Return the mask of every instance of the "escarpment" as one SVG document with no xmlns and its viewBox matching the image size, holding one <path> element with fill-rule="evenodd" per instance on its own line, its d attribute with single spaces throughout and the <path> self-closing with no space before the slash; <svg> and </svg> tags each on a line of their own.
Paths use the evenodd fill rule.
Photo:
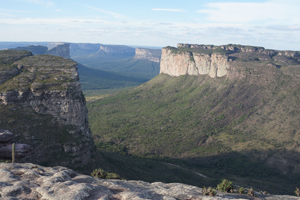
<svg viewBox="0 0 300 200">
<path fill-rule="evenodd" d="M 279 68 L 282 66 L 298 65 L 300 63 L 298 57 L 300 57 L 300 53 L 296 51 L 285 51 L 269 50 L 262 47 L 235 45 L 232 44 L 219 46 L 209 45 L 185 44 L 178 44 L 177 48 L 171 47 L 166 47 L 162 49 L 160 72 L 166 74 L 173 76 L 178 76 L 187 74 L 190 75 L 208 75 L 213 78 L 226 76 L 231 79 L 234 78 L 241 78 L 246 76 L 244 64 L 250 62 L 256 65 L 260 64 L 264 65 L 265 64 Z"/>
<path fill-rule="evenodd" d="M 6 50 L 0 52 L 0 74 L 1 78 L 0 91 L 0 128 L 9 130 L 15 135 L 11 142 L 29 144 L 32 148 L 32 152 L 24 157 L 19 159 L 18 162 L 32 162 L 47 165 L 61 165 L 81 168 L 90 162 L 91 152 L 93 144 L 88 124 L 87 110 L 85 104 L 85 100 L 81 90 L 77 70 L 77 63 L 65 58 L 51 55 L 41 55 L 33 56 L 29 51 L 16 51 Z"/>
</svg>

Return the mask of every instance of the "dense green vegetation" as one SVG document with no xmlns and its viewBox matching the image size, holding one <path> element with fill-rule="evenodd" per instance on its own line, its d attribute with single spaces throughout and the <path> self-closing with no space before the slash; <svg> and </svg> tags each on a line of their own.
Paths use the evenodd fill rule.
<svg viewBox="0 0 300 200">
<path fill-rule="evenodd" d="M 6 56 L 6 54 L 15 55 L 17 51 L 12 51 L 8 50 L 0 53 L 0 69 L 3 77 L 1 81 L 5 82 L 0 86 L 0 91 L 11 91 L 17 89 L 22 91 L 26 91 L 30 89 L 38 90 L 51 89 L 56 89 L 60 90 L 68 88 L 70 85 L 62 83 L 69 83 L 77 80 L 77 76 L 72 75 L 74 74 L 76 75 L 75 67 L 76 63 L 68 59 L 62 57 L 58 57 L 50 55 L 46 55 L 28 56 L 20 60 L 14 62 L 14 60 L 10 60 L 10 56 Z M 15 58 L 22 57 L 22 55 L 33 55 L 27 51 L 18 51 L 21 53 Z"/>
<path fill-rule="evenodd" d="M 294 188 L 299 184 L 299 134 L 299 109 L 300 85 L 296 79 L 283 73 L 287 68 L 278 68 L 273 65 L 266 66 L 264 62 L 257 61 L 252 64 L 251 68 L 243 62 L 238 63 L 241 68 L 237 69 L 244 78 L 231 80 L 224 77 L 213 79 L 206 76 L 182 76 L 174 78 L 167 75 L 160 75 L 148 82 L 134 89 L 111 96 L 92 103 L 88 103 L 90 126 L 99 150 L 113 152 L 127 156 L 136 156 L 158 161 L 166 159 L 170 162 L 194 170 L 199 170 L 208 176 L 218 179 L 229 178 L 238 184 L 260 190 L 266 190 L 272 193 L 292 193 Z M 124 174 L 118 173 L 123 177 L 132 177 L 134 172 L 129 172 Z M 116 167 L 124 167 L 125 162 L 119 162 Z M 290 186 L 282 189 L 283 183 Z M 292 70 L 294 66 L 286 66 Z M 291 83 L 295 87 L 290 87 Z"/>
</svg>

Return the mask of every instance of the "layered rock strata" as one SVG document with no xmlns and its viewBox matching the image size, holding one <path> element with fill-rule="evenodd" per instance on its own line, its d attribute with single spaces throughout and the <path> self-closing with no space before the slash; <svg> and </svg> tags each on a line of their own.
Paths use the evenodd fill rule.
<svg viewBox="0 0 300 200">
<path fill-rule="evenodd" d="M 272 65 L 279 67 L 282 65 L 290 65 L 299 64 L 298 60 L 293 58 L 300 57 L 300 52 L 294 51 L 281 51 L 264 49 L 263 47 L 246 46 L 236 45 L 224 45 L 220 46 L 208 45 L 186 44 L 178 44 L 177 48 L 171 47 L 167 47 L 162 49 L 160 69 L 160 73 L 168 74 L 172 76 L 189 75 L 208 75 L 213 78 L 226 76 L 230 78 L 239 77 L 244 77 L 243 72 L 238 74 L 237 73 L 239 66 L 242 66 L 241 62 L 256 62 L 268 61 Z"/>
<path fill-rule="evenodd" d="M 144 59 L 154 62 L 158 63 L 160 62 L 161 50 L 159 49 L 150 49 L 136 48 L 135 50 L 135 54 L 134 58 L 137 59 Z"/>
<path fill-rule="evenodd" d="M 51 200 L 132 200 L 152 199 L 155 200 L 216 200 L 241 199 L 290 200 L 300 199 L 300 198 L 291 196 L 267 195 L 257 194 L 257 198 L 246 195 L 233 194 L 218 192 L 215 197 L 202 195 L 202 189 L 197 187 L 178 183 L 171 183 L 167 184 L 159 182 L 149 183 L 141 181 L 111 180 L 102 179 L 80 174 L 74 171 L 64 167 L 44 167 L 30 163 L 22 164 L 16 164 L 0 163 L 0 198 L 4 200 L 13 199 L 27 199 L 34 200 L 36 199 Z"/>
<path fill-rule="evenodd" d="M 65 58 L 49 55 L 43 55 L 33 56 L 26 51 L 9 51 L 0 51 L 0 73 L 3 78 L 2 84 L 0 84 L 0 121 L 2 128 L 13 132 L 15 136 L 13 140 L 14 143 L 22 143 L 30 145 L 33 149 L 31 154 L 20 159 L 21 162 L 27 161 L 49 165 L 60 165 L 78 167 L 84 167 L 90 162 L 91 150 L 93 147 L 93 142 L 88 124 L 87 110 L 84 97 L 81 90 L 77 70 L 77 63 Z"/>
</svg>

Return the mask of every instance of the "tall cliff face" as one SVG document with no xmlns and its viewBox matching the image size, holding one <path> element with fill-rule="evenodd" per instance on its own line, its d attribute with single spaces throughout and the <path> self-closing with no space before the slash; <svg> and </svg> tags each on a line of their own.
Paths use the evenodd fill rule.
<svg viewBox="0 0 300 200">
<path fill-rule="evenodd" d="M 154 62 L 159 63 L 160 61 L 161 54 L 161 50 L 159 49 L 148 49 L 140 48 L 136 48 L 135 50 L 135 54 L 134 59 L 144 59 Z"/>
<path fill-rule="evenodd" d="M 171 49 L 164 48 L 162 51 L 162 55 L 160 69 L 160 73 L 168 74 L 172 76 L 178 76 L 187 74 L 190 75 L 203 75 L 207 74 L 211 77 L 221 77 L 227 75 L 227 71 L 230 65 L 228 61 L 228 57 L 217 53 L 212 54 L 196 53 L 191 52 L 173 53 Z"/>
<path fill-rule="evenodd" d="M 0 51 L 0 73 L 1 77 L 0 94 L 0 127 L 12 132 L 15 136 L 12 142 L 28 144 L 34 149 L 31 153 L 20 160 L 22 162 L 31 162 L 49 165 L 61 165 L 75 167 L 82 167 L 86 165 L 90 162 L 91 154 L 93 143 L 88 125 L 87 110 L 85 104 L 85 100 L 81 90 L 77 70 L 77 64 L 69 59 L 48 55 L 43 55 L 33 56 L 29 51 Z"/>
<path fill-rule="evenodd" d="M 177 44 L 178 48 L 170 47 L 163 48 L 162 52 L 160 69 L 160 73 L 168 74 L 172 76 L 178 76 L 187 74 L 190 75 L 208 75 L 213 78 L 226 76 L 230 78 L 245 77 L 245 69 L 243 66 L 248 62 L 253 62 L 256 66 L 258 63 L 272 65 L 279 67 L 287 65 L 293 65 L 298 63 L 297 59 L 292 59 L 295 57 L 299 57 L 300 53 L 296 51 L 281 51 L 264 49 L 263 47 L 259 47 L 235 45 L 224 45 L 220 46 L 208 45 L 186 44 Z"/>
</svg>

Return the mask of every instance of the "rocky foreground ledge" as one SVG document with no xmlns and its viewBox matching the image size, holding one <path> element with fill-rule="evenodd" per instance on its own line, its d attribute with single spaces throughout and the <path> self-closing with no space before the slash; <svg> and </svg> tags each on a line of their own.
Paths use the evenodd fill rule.
<svg viewBox="0 0 300 200">
<path fill-rule="evenodd" d="M 253 197 L 246 195 L 231 194 L 218 192 L 217 196 L 213 197 L 202 195 L 202 189 L 197 187 L 178 183 L 170 183 L 168 184 L 159 182 L 151 183 L 140 181 L 112 180 L 102 179 L 80 174 L 72 170 L 65 167 L 44 167 L 29 163 L 22 164 L 0 163 L 0 199 L 5 200 L 13 200 L 17 199 L 28 200 L 111 200 L 140 200 L 144 199 L 165 200 L 209 200 L 218 199 L 222 200 L 233 199 L 252 199 L 281 200 L 286 199 L 291 200 L 300 198 L 293 196 L 265 195 L 261 195 L 257 197 Z"/>
</svg>

